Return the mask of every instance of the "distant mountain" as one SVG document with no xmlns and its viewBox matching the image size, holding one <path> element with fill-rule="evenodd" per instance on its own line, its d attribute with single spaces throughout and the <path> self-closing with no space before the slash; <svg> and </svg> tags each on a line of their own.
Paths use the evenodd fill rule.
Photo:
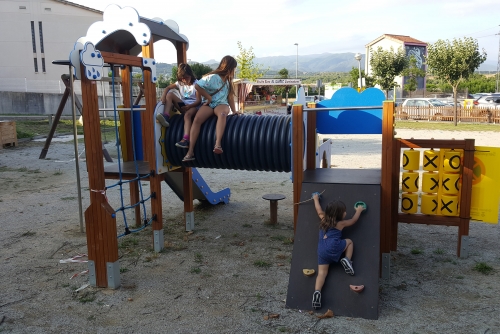
<svg viewBox="0 0 500 334">
<path fill-rule="evenodd" d="M 219 62 L 218 61 L 214 59 L 210 59 L 210 60 L 203 62 L 201 62 L 201 64 L 210 65 L 208 66 L 215 64 L 216 64 L 216 68 L 217 67 Z"/>
<path fill-rule="evenodd" d="M 298 69 L 299 73 L 324 72 L 349 72 L 353 67 L 358 68 L 358 62 L 354 57 L 355 53 L 340 53 L 336 54 L 328 53 L 321 53 L 323 54 L 298 55 Z M 297 56 L 276 56 L 274 57 L 267 57 L 255 58 L 254 62 L 272 70 L 278 71 L 284 68 L 288 69 L 290 75 L 294 74 L 296 69 L 296 62 Z M 362 54 L 361 64 L 361 68 L 364 69 L 365 56 Z"/>
<path fill-rule="evenodd" d="M 479 71 L 496 71 L 497 69 L 497 63 L 493 61 L 486 61 L 479 67 Z"/>
<path fill-rule="evenodd" d="M 323 54 L 298 55 L 298 75 L 323 72 L 349 72 L 353 67 L 358 68 L 358 62 L 354 57 L 355 53 L 321 53 Z M 297 55 L 289 56 L 256 57 L 253 62 L 262 66 L 262 68 L 269 68 L 269 75 L 274 74 L 284 68 L 288 70 L 290 78 L 295 76 Z M 480 66 L 479 71 L 496 71 L 497 65 L 494 61 L 487 61 Z M 159 63 L 157 67 L 157 72 L 171 74 L 172 64 Z M 201 63 L 209 66 L 214 69 L 218 66 L 219 62 L 213 59 Z M 362 53 L 361 65 L 361 69 L 365 70 L 365 55 Z"/>
<path fill-rule="evenodd" d="M 358 68 L 358 62 L 354 57 L 355 53 L 340 53 L 336 54 L 328 53 L 321 53 L 323 54 L 302 55 L 298 54 L 298 70 L 299 74 L 323 72 L 348 72 L 354 67 Z M 288 70 L 291 77 L 295 74 L 297 55 L 293 55 L 291 56 L 255 57 L 254 61 L 255 64 L 259 64 L 264 68 L 269 68 L 271 72 L 278 71 L 284 68 Z M 212 59 L 201 63 L 216 68 L 218 65 L 218 61 Z M 365 55 L 362 55 L 361 64 L 361 68 L 364 69 Z"/>
</svg>

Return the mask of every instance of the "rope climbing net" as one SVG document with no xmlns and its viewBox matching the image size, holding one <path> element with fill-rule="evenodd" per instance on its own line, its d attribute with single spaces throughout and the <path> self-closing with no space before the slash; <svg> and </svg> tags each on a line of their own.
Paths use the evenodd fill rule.
<svg viewBox="0 0 500 334">
<path fill-rule="evenodd" d="M 133 157 L 135 172 L 135 178 L 124 180 L 123 177 L 123 168 L 122 155 L 120 149 L 121 140 L 118 127 L 119 117 L 116 102 L 115 77 L 115 66 L 111 65 L 111 69 L 112 75 L 113 107 L 114 127 L 115 131 L 118 166 L 118 173 L 119 177 L 117 183 L 105 186 L 105 191 L 116 187 L 119 189 L 120 199 L 120 207 L 115 210 L 115 214 L 121 212 L 122 214 L 124 225 L 124 231 L 116 236 L 119 238 L 129 234 L 138 232 L 144 229 L 151 224 L 154 218 L 147 218 L 147 211 L 145 203 L 151 199 L 152 195 L 145 197 L 140 179 L 146 179 L 150 177 L 154 171 L 147 174 L 140 174 L 137 156 L 136 144 L 134 140 L 127 144 L 132 146 Z M 124 197 L 123 195 L 124 185 L 132 183 L 137 181 L 139 193 L 139 201 L 128 205 L 124 205 Z M 142 219 L 143 223 L 140 227 L 133 229 L 129 228 L 126 211 L 129 210 L 134 209 L 140 205 L 143 218 Z M 126 117 L 130 117 L 132 136 L 132 138 L 135 138 L 135 130 L 133 113 L 134 111 L 134 107 L 132 101 L 132 85 L 130 85 L 130 109 L 127 113 Z M 130 78 L 129 82 L 132 82 L 132 71 L 128 71 Z"/>
</svg>

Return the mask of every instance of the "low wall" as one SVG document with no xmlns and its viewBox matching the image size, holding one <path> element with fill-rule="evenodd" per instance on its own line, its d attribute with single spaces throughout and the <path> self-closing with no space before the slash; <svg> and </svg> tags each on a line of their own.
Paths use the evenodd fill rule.
<svg viewBox="0 0 500 334">
<path fill-rule="evenodd" d="M 0 91 L 0 115 L 4 114 L 27 115 L 48 115 L 56 113 L 63 95 L 59 93 L 44 93 L 22 92 L 10 92 Z M 69 97 L 63 111 L 63 115 L 72 115 L 71 97 Z M 106 108 L 112 108 L 113 104 L 113 98 L 110 96 L 106 96 Z M 99 104 L 100 109 L 103 105 L 102 96 L 98 96 Z M 121 98 L 116 98 L 117 105 L 121 103 Z M 112 112 L 107 111 L 105 115 L 110 115 Z M 81 101 L 81 96 L 77 95 L 75 96 Z M 79 113 L 77 108 L 77 110 L 77 116 Z M 100 116 L 103 116 L 102 111 Z"/>
</svg>

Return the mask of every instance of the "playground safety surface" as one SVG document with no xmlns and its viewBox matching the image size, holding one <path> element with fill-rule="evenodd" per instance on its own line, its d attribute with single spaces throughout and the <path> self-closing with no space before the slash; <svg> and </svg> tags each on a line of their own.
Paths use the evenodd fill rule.
<svg viewBox="0 0 500 334">
<path fill-rule="evenodd" d="M 44 143 L 28 142 L 0 151 L 0 259 L 2 266 L 0 301 L 0 331 L 9 333 L 98 332 L 123 333 L 315 333 L 319 332 L 376 333 L 500 333 L 500 278 L 499 225 L 471 223 L 469 259 L 456 259 L 456 229 L 437 226 L 399 224 L 399 250 L 391 254 L 391 278 L 379 281 L 378 321 L 337 315 L 319 320 L 316 313 L 285 307 L 293 247 L 293 209 L 290 174 L 199 169 L 207 183 L 215 190 L 230 186 L 232 196 L 229 205 L 207 206 L 199 203 L 195 204 L 195 231 L 191 234 L 183 232 L 183 203 L 164 183 L 163 187 L 165 250 L 157 255 L 152 250 L 152 233 L 150 228 L 119 240 L 121 288 L 114 290 L 88 287 L 87 263 L 65 261 L 86 252 L 86 237 L 80 233 L 73 147 L 72 143 L 52 143 L 45 160 L 37 160 Z M 380 136 L 360 136 L 328 136 L 334 139 L 332 163 L 337 168 L 377 168 L 380 164 Z M 493 145 L 500 142 L 500 132 L 441 132 L 398 130 L 398 135 L 408 138 L 476 138 L 476 145 Z M 281 193 L 287 197 L 278 205 L 278 226 L 269 226 L 269 203 L 261 198 L 265 193 Z M 88 205 L 89 192 L 85 161 L 81 161 L 84 211 Z M 118 192 L 111 189 L 106 193 L 113 208 L 119 205 Z M 113 142 L 106 146 L 114 159 Z M 123 224 L 118 224 L 118 232 L 123 232 Z M 479 272 L 491 267 L 489 274 Z"/>
</svg>

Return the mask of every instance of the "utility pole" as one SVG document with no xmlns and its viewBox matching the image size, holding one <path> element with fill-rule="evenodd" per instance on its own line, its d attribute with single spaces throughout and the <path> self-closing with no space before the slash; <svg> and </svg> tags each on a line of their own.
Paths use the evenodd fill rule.
<svg viewBox="0 0 500 334">
<path fill-rule="evenodd" d="M 498 60 L 497 66 L 496 81 L 496 88 L 495 92 L 500 92 L 499 79 L 500 81 L 500 32 L 495 35 L 499 35 L 499 43 Z"/>
</svg>

